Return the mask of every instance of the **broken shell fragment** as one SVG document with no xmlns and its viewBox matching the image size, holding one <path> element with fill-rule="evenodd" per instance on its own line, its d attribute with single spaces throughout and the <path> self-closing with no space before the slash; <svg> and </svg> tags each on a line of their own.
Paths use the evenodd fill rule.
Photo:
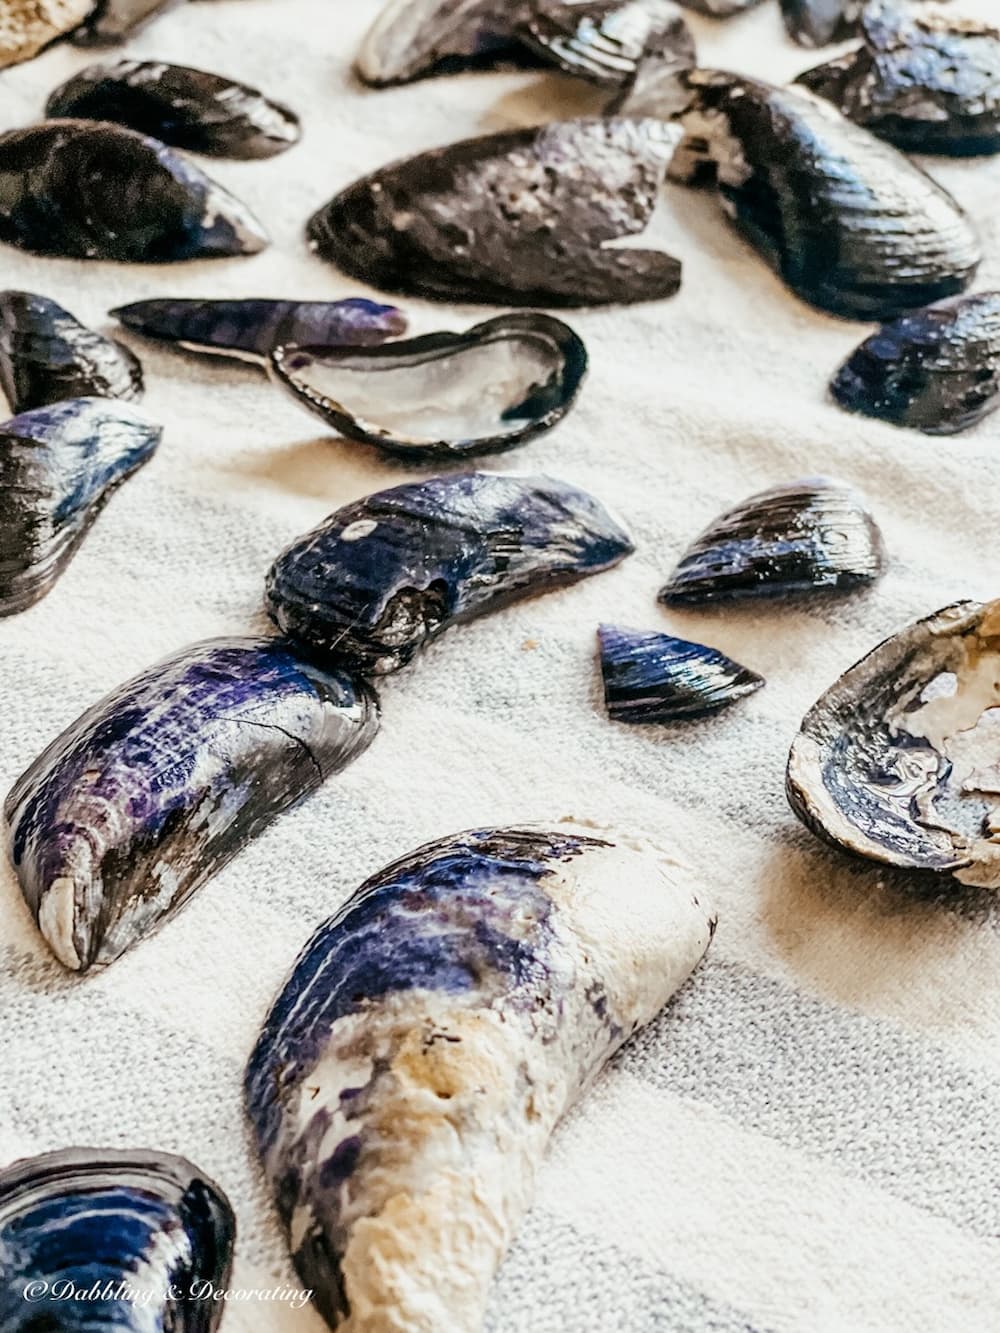
<svg viewBox="0 0 1000 1333">
<path fill-rule="evenodd" d="M 0 426 L 0 617 L 22 611 L 47 594 L 77 551 L 86 534 L 114 491 L 154 453 L 163 432 L 125 403 L 109 399 L 85 398 L 56 403 L 25 412 Z"/>
<path fill-rule="evenodd" d="M 825 310 L 850 318 L 883 319 L 962 291 L 973 278 L 982 253 L 970 221 L 952 197 L 898 151 L 840 115 L 832 106 L 802 90 L 775 88 L 737 75 L 697 70 L 684 77 L 689 108 L 680 117 L 686 135 L 671 164 L 671 178 L 692 183 L 709 176 L 717 186 L 722 203 L 744 235 L 801 298 Z"/>
<path fill-rule="evenodd" d="M 865 0 L 780 0 L 782 14 L 787 31 L 801 46 L 816 47 L 840 41 L 853 35 L 857 30 L 858 22 Z"/>
<path fill-rule="evenodd" d="M 0 240 L 35 254 L 141 262 L 156 262 L 257 253 L 269 242 L 259 223 L 242 204 L 193 165 L 160 142 L 115 125 L 84 120 L 55 120 L 0 135 Z"/>
<path fill-rule="evenodd" d="M 769 489 L 753 496 L 715 520 L 686 551 L 658 599 L 668 605 L 698 604 L 747 597 L 775 597 L 847 590 L 876 580 L 885 571 L 886 557 L 880 531 L 861 497 L 845 484 L 821 477 Z"/>
<path fill-rule="evenodd" d="M 313 249 L 349 274 L 377 287 L 440 299 L 506 304 L 576 306 L 649 300 L 673 295 L 680 283 L 680 263 L 662 252 L 610 244 L 642 232 L 653 214 L 679 130 L 655 119 L 589 119 L 554 123 L 465 141 L 389 166 L 349 186 L 313 216 L 307 229 Z"/>
<path fill-rule="evenodd" d="M 335 301 L 288 301 L 264 299 L 203 299 L 153 298 L 113 309 L 110 314 L 131 330 L 148 338 L 173 343 L 185 350 L 265 363 L 275 347 L 303 345 L 369 347 L 406 333 L 408 323 L 406 315 L 396 307 L 358 298 Z"/>
<path fill-rule="evenodd" d="M 567 325 L 547 315 L 533 312 L 498 317 L 459 334 L 443 332 L 370 349 L 282 347 L 271 353 L 273 377 L 303 405 L 343 435 L 404 457 L 453 457 L 505 451 L 552 429 L 572 407 L 586 371 L 587 355 L 583 343 Z"/>
<path fill-rule="evenodd" d="M 273 564 L 267 579 L 267 610 L 281 629 L 319 657 L 349 664 L 366 673 L 386 674 L 405 666 L 422 646 L 451 626 L 515 601 L 611 568 L 633 551 L 631 540 L 598 500 L 584 491 L 551 477 L 469 472 L 405 484 L 346 505 L 284 551 Z"/>
<path fill-rule="evenodd" d="M 534 1193 L 534 1181 L 554 1127 L 630 1035 L 653 1019 L 704 956 L 716 922 L 695 877 L 643 840 L 583 824 L 560 823 L 470 831 L 423 846 L 370 878 L 310 940 L 276 999 L 246 1069 L 247 1112 L 300 1278 L 331 1327 L 480 1333 L 492 1278 Z"/>
<path fill-rule="evenodd" d="M 94 11 L 91 17 L 72 34 L 74 44 L 84 46 L 109 46 L 123 43 L 159 14 L 184 2 L 184 0 L 98 0 L 96 8 L 91 4 Z"/>
<path fill-rule="evenodd" d="M 0 1172 L 0 1325 L 6 1333 L 41 1333 L 44 1329 L 89 1333 L 112 1329 L 119 1333 L 146 1333 L 169 1329 L 173 1333 L 215 1333 L 224 1307 L 221 1302 L 192 1297 L 194 1291 L 225 1291 L 229 1283 L 236 1226 L 231 1206 L 219 1187 L 184 1158 L 157 1151 L 73 1148 L 18 1161 Z"/>
<path fill-rule="evenodd" d="M 862 31 L 866 43 L 858 50 L 801 74 L 797 82 L 835 105 L 848 118 L 905 151 L 963 156 L 1000 152 L 1000 27 L 950 13 L 949 8 L 926 4 L 896 5 L 870 5 L 863 10 Z"/>
<path fill-rule="evenodd" d="M 761 689 L 766 681 L 759 675 L 712 648 L 662 633 L 637 631 L 603 624 L 598 631 L 605 700 L 609 716 L 616 721 L 638 724 L 659 723 L 703 717 Z"/>
<path fill-rule="evenodd" d="M 82 971 L 111 963 L 156 928 L 285 810 L 293 806 L 366 749 L 378 729 L 375 695 L 363 681 L 314 667 L 281 639 L 221 638 L 190 646 L 136 676 L 95 704 L 54 740 L 16 782 L 5 803 L 13 863 L 26 901 L 52 951 L 66 967 Z"/>
<path fill-rule="evenodd" d="M 104 397 L 130 401 L 140 398 L 144 387 L 140 362 L 128 348 L 89 329 L 51 299 L 36 294 L 11 290 L 0 292 L 0 384 L 15 414 L 71 398 Z"/>
<path fill-rule="evenodd" d="M 635 77 L 637 68 L 643 61 L 669 61 L 675 69 L 689 69 L 695 65 L 695 42 L 678 6 L 670 0 L 579 0 L 571 4 L 563 0 L 545 0 L 536 5 L 521 32 L 524 40 L 563 71 L 600 85 L 618 88 Z"/>
<path fill-rule="evenodd" d="M 951 435 L 967 429 L 1000 406 L 1000 293 L 992 292 L 956 298 L 906 315 L 881 327 L 854 351 L 833 379 L 830 389 L 834 398 L 845 409 L 935 435 Z"/>
<path fill-rule="evenodd" d="M 45 107 L 48 117 L 76 118 L 117 123 L 177 147 L 216 156 L 249 159 L 270 157 L 291 147 L 300 137 L 299 121 L 293 112 L 253 88 L 217 74 L 162 62 L 121 60 L 87 67 L 52 92 Z"/>
<path fill-rule="evenodd" d="M 94 8 L 94 0 L 4 0 L 0 10 L 0 68 L 29 60 L 54 41 L 76 28 Z"/>
<path fill-rule="evenodd" d="M 947 607 L 892 636 L 844 674 L 809 710 L 790 751 L 787 773 L 787 794 L 794 813 L 819 837 L 854 854 L 891 866 L 950 875 L 965 884 L 1000 888 L 1000 603 L 961 602 Z"/>
</svg>

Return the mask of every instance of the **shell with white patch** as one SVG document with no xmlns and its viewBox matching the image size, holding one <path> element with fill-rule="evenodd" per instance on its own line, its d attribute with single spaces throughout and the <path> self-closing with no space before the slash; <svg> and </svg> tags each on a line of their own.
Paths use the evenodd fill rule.
<svg viewBox="0 0 1000 1333">
<path fill-rule="evenodd" d="M 356 1333 L 473 1333 L 480 1328 L 492 1278 L 532 1197 L 535 1177 L 553 1128 L 630 1034 L 653 1018 L 705 954 L 715 922 L 694 875 L 642 840 L 629 841 L 608 831 L 565 821 L 549 825 L 470 831 L 424 846 L 371 878 L 309 942 L 272 1009 L 247 1068 L 247 1106 L 263 1163 L 288 1232 L 296 1268 L 330 1326 Z"/>
</svg>

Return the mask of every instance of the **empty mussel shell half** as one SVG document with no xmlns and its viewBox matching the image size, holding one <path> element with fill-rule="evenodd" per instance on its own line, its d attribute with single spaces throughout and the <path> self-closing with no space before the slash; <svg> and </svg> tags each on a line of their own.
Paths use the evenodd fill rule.
<svg viewBox="0 0 1000 1333">
<path fill-rule="evenodd" d="M 656 1014 L 697 966 L 712 938 L 716 921 L 701 878 L 639 834 L 557 820 L 543 825 L 472 829 L 414 849 L 366 881 L 308 942 L 272 1007 L 246 1069 L 246 1104 L 256 1143 L 301 1281 L 332 1328 L 370 1333 L 480 1333 L 494 1274 L 533 1195 L 535 1181 L 556 1122 L 583 1095 L 617 1049 Z"/>
<path fill-rule="evenodd" d="M 638 66 L 645 61 L 669 61 L 675 69 L 690 68 L 695 64 L 695 43 L 682 13 L 673 0 L 559 0 L 541 0 L 521 28 L 522 39 L 565 72 L 602 86 L 617 88 L 634 79 Z"/>
<path fill-rule="evenodd" d="M 951 435 L 967 429 L 1000 406 L 1000 293 L 986 292 L 952 299 L 904 316 L 881 327 L 853 352 L 831 382 L 832 397 L 845 409 L 934 435 Z"/>
<path fill-rule="evenodd" d="M 269 241 L 261 226 L 246 207 L 180 155 L 158 141 L 117 125 L 86 120 L 55 120 L 0 135 L 0 240 L 36 254 L 140 262 L 163 262 L 258 253 Z"/>
<path fill-rule="evenodd" d="M 300 345 L 369 347 L 406 333 L 408 322 L 406 315 L 398 308 L 355 297 L 339 301 L 294 301 L 263 299 L 202 299 L 154 298 L 119 307 L 109 312 L 127 328 L 150 339 L 173 343 L 188 351 L 227 356 L 264 364 L 275 347 Z"/>
<path fill-rule="evenodd" d="M 250 159 L 271 157 L 293 146 L 301 135 L 296 114 L 253 88 L 223 76 L 198 69 L 152 61 L 119 61 L 88 66 L 52 92 L 45 107 L 48 117 L 77 118 L 118 123 L 172 145 L 209 155 Z"/>
<path fill-rule="evenodd" d="M 38 294 L 11 290 L 0 292 L 0 384 L 15 414 L 71 398 L 102 397 L 137 400 L 144 389 L 139 359 L 128 348 L 89 329 L 56 302 Z"/>
<path fill-rule="evenodd" d="M 63 572 L 112 493 L 154 453 L 163 432 L 127 404 L 109 399 L 83 398 L 52 404 L 25 412 L 0 425 L 0 616 L 21 612 L 44 596 Z"/>
<path fill-rule="evenodd" d="M 897 150 L 845 118 L 835 108 L 802 89 L 780 89 L 734 74 L 698 70 L 682 77 L 688 104 L 680 119 L 686 135 L 671 164 L 671 178 L 688 182 L 715 181 L 722 204 L 742 233 L 801 298 L 832 313 L 851 318 L 884 319 L 963 291 L 974 275 L 981 256 L 980 244 L 966 215 L 952 197 Z"/>
<path fill-rule="evenodd" d="M 815 834 L 850 852 L 892 866 L 953 876 L 964 884 L 1000 888 L 1000 600 L 985 604 L 963 601 L 949 606 L 895 634 L 849 670 L 809 709 L 790 751 L 786 790 L 793 810 Z"/>
<path fill-rule="evenodd" d="M 847 590 L 877 580 L 885 570 L 886 558 L 880 530 L 859 494 L 841 482 L 823 478 L 812 478 L 758 492 L 714 521 L 686 551 L 658 598 L 667 605 L 697 604 L 750 597 L 775 597 Z"/>
<path fill-rule="evenodd" d="M 159 14 L 184 2 L 184 0 L 98 0 L 86 22 L 76 29 L 72 39 L 75 44 L 85 46 L 111 46 L 123 43 Z"/>
<path fill-rule="evenodd" d="M 848 118 L 905 151 L 960 156 L 997 153 L 1000 149 L 1000 27 L 953 13 L 948 6 L 896 2 L 867 5 L 862 15 L 863 44 L 858 50 L 799 75 L 798 83 L 831 102 Z"/>
<path fill-rule="evenodd" d="M 354 66 L 359 78 L 369 85 L 379 87 L 408 82 L 426 76 L 512 63 L 521 65 L 530 59 L 529 49 L 519 39 L 516 32 L 533 9 L 533 0 L 387 0 L 364 38 Z"/>
<path fill-rule="evenodd" d="M 278 347 L 271 355 L 272 375 L 298 402 L 347 437 L 404 457 L 460 457 L 508 450 L 553 428 L 572 407 L 587 369 L 587 354 L 583 343 L 567 325 L 547 315 L 533 312 L 497 317 L 460 334 L 441 332 L 369 349 Z"/>
<path fill-rule="evenodd" d="M 634 550 L 629 537 L 599 501 L 586 492 L 552 477 L 470 472 L 437 477 L 388 489 L 344 506 L 288 548 L 276 559 L 267 578 L 267 608 L 280 629 L 322 658 L 348 664 L 364 672 L 383 674 L 403 668 L 421 647 L 451 626 L 520 599 L 613 567 Z"/>
<path fill-rule="evenodd" d="M 5 801 L 12 859 L 26 901 L 51 951 L 66 967 L 81 971 L 112 962 L 160 924 L 277 817 L 346 766 L 370 744 L 378 727 L 375 695 L 363 681 L 309 664 L 283 639 L 220 638 L 189 646 L 136 676 L 93 705 L 52 742 L 18 780 Z"/>
<path fill-rule="evenodd" d="M 159 1151 L 74 1147 L 19 1161 L 0 1172 L 0 1325 L 5 1333 L 43 1333 L 43 1329 L 72 1333 L 155 1333 L 214 1333 L 225 1307 L 217 1295 L 228 1288 L 236 1226 L 230 1203 L 219 1187 L 186 1159 Z"/>
<path fill-rule="evenodd" d="M 662 723 L 703 717 L 759 690 L 765 683 L 764 678 L 712 648 L 662 633 L 602 625 L 599 629 L 600 658 L 607 712 L 613 720 L 633 724 Z"/>
<path fill-rule="evenodd" d="M 680 263 L 663 252 L 632 247 L 613 248 L 610 243 L 642 232 L 652 216 L 679 131 L 659 120 L 610 118 L 565 121 L 468 140 L 389 166 L 351 185 L 313 215 L 307 230 L 313 249 L 347 273 L 374 286 L 439 299 L 498 304 L 577 306 L 647 300 L 673 295 L 680 283 Z"/>
<path fill-rule="evenodd" d="M 865 0 L 780 0 L 782 14 L 787 31 L 800 45 L 811 47 L 817 47 L 840 41 L 849 37 L 856 31 Z"/>
</svg>

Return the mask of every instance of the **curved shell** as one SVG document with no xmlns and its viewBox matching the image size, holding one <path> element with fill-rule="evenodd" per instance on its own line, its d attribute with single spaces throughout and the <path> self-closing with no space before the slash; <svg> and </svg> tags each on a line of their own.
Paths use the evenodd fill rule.
<svg viewBox="0 0 1000 1333">
<path fill-rule="evenodd" d="M 641 62 L 653 60 L 671 63 L 674 68 L 691 68 L 695 63 L 695 43 L 681 12 L 673 0 L 623 0 L 541 0 L 521 29 L 524 40 L 564 71 L 599 85 L 617 88 L 634 79 Z"/>
<path fill-rule="evenodd" d="M 440 299 L 506 304 L 574 306 L 653 299 L 673 295 L 680 282 L 680 264 L 660 251 L 607 247 L 608 242 L 641 233 L 652 215 L 679 131 L 657 120 L 606 119 L 567 121 L 468 140 L 386 167 L 346 188 L 312 217 L 307 230 L 313 249 L 347 273 L 377 287 Z"/>
<path fill-rule="evenodd" d="M 525 597 L 613 567 L 634 549 L 627 535 L 594 496 L 551 477 L 469 472 L 405 484 L 346 505 L 284 551 L 271 568 L 267 581 L 267 609 L 282 631 L 303 643 L 309 651 L 367 672 L 385 674 L 405 666 L 422 646 L 451 626 Z"/>
<path fill-rule="evenodd" d="M 184 0 L 97 0 L 92 16 L 74 32 L 72 39 L 75 44 L 85 46 L 111 46 L 123 43 L 162 12 L 184 2 Z"/>
<path fill-rule="evenodd" d="M 146 670 L 96 703 L 54 740 L 18 780 L 5 801 L 12 858 L 26 900 L 49 946 L 65 966 L 81 971 L 111 962 L 159 925 L 278 816 L 347 765 L 371 743 L 379 722 L 374 694 L 364 682 L 308 664 L 288 644 L 277 639 L 223 638 L 196 644 Z"/>
<path fill-rule="evenodd" d="M 864 11 L 862 26 L 865 44 L 858 50 L 800 75 L 798 82 L 835 105 L 848 118 L 905 151 L 963 156 L 1000 152 L 1000 27 L 951 13 L 949 6 L 869 5 Z"/>
<path fill-rule="evenodd" d="M 441 332 L 372 349 L 283 347 L 272 352 L 271 369 L 275 379 L 299 402 L 345 436 L 404 457 L 454 457 L 506 451 L 551 429 L 570 411 L 587 368 L 587 354 L 583 343 L 567 325 L 547 315 L 536 312 L 498 317 L 459 334 Z"/>
<path fill-rule="evenodd" d="M 155 1150 L 64 1149 L 15 1163 L 0 1174 L 0 1325 L 6 1333 L 41 1333 L 45 1328 L 66 1333 L 146 1333 L 169 1329 L 173 1333 L 214 1333 L 225 1307 L 222 1302 L 191 1297 L 207 1289 L 225 1291 L 229 1281 L 236 1224 L 229 1202 L 218 1186 L 185 1159 Z"/>
<path fill-rule="evenodd" d="M 832 106 L 802 90 L 775 88 L 737 75 L 697 70 L 686 77 L 689 108 L 681 117 L 686 136 L 673 162 L 670 175 L 683 180 L 696 180 L 707 166 L 714 175 L 722 203 L 744 235 L 801 298 L 832 313 L 859 319 L 885 319 L 963 290 L 974 276 L 982 251 L 968 218 L 950 195 L 894 148 L 842 117 Z"/>
<path fill-rule="evenodd" d="M 1000 293 L 988 292 L 958 298 L 917 311 L 884 325 L 855 350 L 834 377 L 830 389 L 835 400 L 846 409 L 935 435 L 950 435 L 967 429 L 1000 406 Z"/>
<path fill-rule="evenodd" d="M 223 76 L 193 68 L 151 61 L 124 60 L 86 67 L 52 92 L 46 104 L 47 116 L 113 122 L 180 148 L 217 156 L 252 159 L 270 157 L 293 146 L 300 137 L 299 121 L 290 109 L 269 99 L 260 91 Z"/>
<path fill-rule="evenodd" d="M 126 404 L 109 400 L 87 398 L 69 400 L 23 413 L 0 426 L 0 616 L 21 612 L 45 595 L 62 573 L 115 489 L 150 458 L 160 441 L 162 430 Z"/>
<path fill-rule="evenodd" d="M 848 38 L 856 31 L 865 0 L 780 0 L 782 13 L 786 28 L 790 35 L 803 46 L 812 47 L 822 46 Z"/>
<path fill-rule="evenodd" d="M 406 315 L 395 307 L 357 298 L 335 301 L 287 301 L 264 299 L 203 299 L 153 298 L 116 308 L 108 312 L 126 327 L 146 337 L 174 343 L 187 350 L 265 363 L 275 347 L 303 345 L 338 346 L 374 346 L 406 332 L 408 321 Z"/>
<path fill-rule="evenodd" d="M 668 605 L 696 604 L 752 597 L 773 597 L 841 591 L 874 581 L 884 572 L 886 560 L 881 533 L 861 496 L 841 482 L 818 477 L 768 489 L 752 496 L 712 522 L 688 548 L 658 598 Z"/>
<path fill-rule="evenodd" d="M 786 785 L 792 809 L 815 834 L 847 851 L 894 867 L 952 875 L 963 883 L 1000 888 L 1000 734 L 996 721 L 1000 704 L 1000 603 L 959 602 L 919 621 L 884 642 L 842 676 L 808 712 L 790 751 Z"/>
<path fill-rule="evenodd" d="M 422 77 L 473 68 L 485 68 L 510 61 L 523 64 L 527 52 L 514 33 L 533 8 L 532 0 L 386 0 L 362 43 L 354 68 L 364 82 L 377 87 L 407 82 Z"/>
<path fill-rule="evenodd" d="M 272 1009 L 246 1070 L 247 1109 L 301 1279 L 335 1329 L 404 1329 L 480 1333 L 490 1282 L 533 1193 L 534 1179 L 554 1126 L 631 1034 L 653 1018 L 695 967 L 709 945 L 715 922 L 692 875 L 643 841 L 570 822 L 472 831 L 426 845 L 372 877 L 310 940 Z"/>
<path fill-rule="evenodd" d="M 766 683 L 761 676 L 710 647 L 665 634 L 603 625 L 598 629 L 605 701 L 609 716 L 616 721 L 638 724 L 659 723 L 703 717 L 757 691 Z"/>
<path fill-rule="evenodd" d="M 0 292 L 0 384 L 13 412 L 18 413 L 72 398 L 103 397 L 134 401 L 142 396 L 143 386 L 141 363 L 128 348 L 87 328 L 54 301 L 33 293 L 9 290 Z"/>
<path fill-rule="evenodd" d="M 269 242 L 259 223 L 242 204 L 193 165 L 156 140 L 115 125 L 84 120 L 55 120 L 0 135 L 0 240 L 36 254 L 140 262 L 156 262 L 257 253 Z"/>
<path fill-rule="evenodd" d="M 683 7 L 713 18 L 727 18 L 744 12 L 759 5 L 762 0 L 677 0 Z"/>
</svg>

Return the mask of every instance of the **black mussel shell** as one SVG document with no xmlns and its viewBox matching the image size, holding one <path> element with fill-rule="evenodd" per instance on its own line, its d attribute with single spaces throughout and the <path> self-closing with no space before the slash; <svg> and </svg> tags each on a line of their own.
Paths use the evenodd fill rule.
<svg viewBox="0 0 1000 1333">
<path fill-rule="evenodd" d="M 287 549 L 277 558 L 267 578 L 267 609 L 282 631 L 322 658 L 347 663 L 364 672 L 386 674 L 405 666 L 422 646 L 453 625 L 517 600 L 613 567 L 634 550 L 629 537 L 595 497 L 551 477 L 473 472 L 436 477 L 373 494 L 343 507 Z"/>
<path fill-rule="evenodd" d="M 647 60 L 670 61 L 674 68 L 692 68 L 695 63 L 695 40 L 674 0 L 578 0 L 575 4 L 560 0 L 541 0 L 525 24 L 522 33 L 524 40 L 564 71 L 600 85 L 618 88 L 635 77 L 638 65 Z"/>
<path fill-rule="evenodd" d="M 186 350 L 228 356 L 255 362 L 266 362 L 274 347 L 301 345 L 370 347 L 407 332 L 408 317 L 398 308 L 357 297 L 338 301 L 289 301 L 265 299 L 203 299 L 155 298 L 112 309 L 110 313 L 129 329 L 148 338 L 174 343 Z"/>
<path fill-rule="evenodd" d="M 142 397 L 143 381 L 140 361 L 128 348 L 89 329 L 51 299 L 32 293 L 11 290 L 0 292 L 0 382 L 13 412 L 19 413 L 71 398 L 97 397 L 118 398 L 128 401 Z"/>
<path fill-rule="evenodd" d="M 76 30 L 72 39 L 75 44 L 85 46 L 109 46 L 121 44 L 162 12 L 184 2 L 184 0 L 98 0 L 92 16 Z"/>
<path fill-rule="evenodd" d="M 19 1161 L 0 1173 L 0 1327 L 7 1333 L 147 1333 L 214 1333 L 225 1307 L 221 1295 L 228 1288 L 236 1226 L 231 1206 L 221 1189 L 184 1158 L 157 1151 L 73 1148 Z"/>
<path fill-rule="evenodd" d="M 770 489 L 754 495 L 714 521 L 686 551 L 658 598 L 667 605 L 685 605 L 754 597 L 778 597 L 845 590 L 874 581 L 884 573 L 886 558 L 880 531 L 859 494 L 842 483 L 823 478 L 814 478 Z"/>
<path fill-rule="evenodd" d="M 253 88 L 217 74 L 162 62 L 122 60 L 87 67 L 54 91 L 47 100 L 46 113 L 49 117 L 76 118 L 117 123 L 180 148 L 217 156 L 249 159 L 270 157 L 293 146 L 301 135 L 296 114 Z"/>
<path fill-rule="evenodd" d="M 662 252 L 635 248 L 610 248 L 607 243 L 640 233 L 650 221 L 679 132 L 658 120 L 590 119 L 554 123 L 465 141 L 389 166 L 349 186 L 313 216 L 307 229 L 313 249 L 348 273 L 377 287 L 440 299 L 501 304 L 578 306 L 654 299 L 673 295 L 680 283 L 680 263 Z"/>
<path fill-rule="evenodd" d="M 85 397 L 48 405 L 23 413 L 0 426 L 0 616 L 21 612 L 46 594 L 69 563 L 89 529 L 114 491 L 154 453 L 163 431 L 122 401 Z"/>
<path fill-rule="evenodd" d="M 367 748 L 378 729 L 377 702 L 368 684 L 345 673 L 326 671 L 308 662 L 286 641 L 274 638 L 223 638 L 192 645 L 137 675 L 87 710 L 47 747 L 15 784 L 5 803 L 12 859 L 25 899 L 49 947 L 66 967 L 81 971 L 111 963 L 170 916 L 280 814 L 303 799 Z"/>
<path fill-rule="evenodd" d="M 786 28 L 791 36 L 803 46 L 816 47 L 840 41 L 853 35 L 857 30 L 858 22 L 865 0 L 780 0 L 782 13 Z"/>
<path fill-rule="evenodd" d="M 365 37 L 355 62 L 355 70 L 363 82 L 378 87 L 402 83 L 435 74 L 446 74 L 468 69 L 487 69 L 506 64 L 538 63 L 518 36 L 518 29 L 531 13 L 534 0 L 387 0 Z"/>
<path fill-rule="evenodd" d="M 971 281 L 981 257 L 980 245 L 968 218 L 952 197 L 903 155 L 804 90 L 775 88 L 737 75 L 699 70 L 682 77 L 689 100 L 681 119 L 686 135 L 671 165 L 671 177 L 690 182 L 713 178 L 724 206 L 752 244 L 801 298 L 829 312 L 851 318 L 884 319 L 962 291 Z"/>
<path fill-rule="evenodd" d="M 1000 153 L 1000 27 L 951 14 L 938 7 L 877 4 L 864 9 L 862 28 L 865 44 L 855 52 L 802 74 L 797 81 L 817 95 L 831 101 L 846 117 L 907 152 L 965 156 Z"/>
<path fill-rule="evenodd" d="M 36 254 L 140 262 L 164 262 L 257 253 L 269 243 L 260 225 L 246 207 L 177 153 L 156 140 L 112 124 L 82 120 L 55 120 L 0 135 L 0 240 Z"/>
<path fill-rule="evenodd" d="M 951 435 L 969 428 L 1000 406 L 1000 293 L 990 292 L 957 298 L 911 313 L 882 326 L 853 352 L 831 382 L 831 393 L 842 408 L 935 435 Z"/>
<path fill-rule="evenodd" d="M 601 666 L 607 712 L 613 720 L 634 724 L 661 723 L 702 717 L 759 690 L 765 683 L 764 678 L 712 648 L 663 633 L 638 631 L 603 624 L 599 630 Z"/>
<path fill-rule="evenodd" d="M 1000 601 L 982 604 L 965 601 L 947 607 L 892 636 L 844 674 L 808 711 L 790 751 L 786 789 L 794 813 L 819 837 L 854 854 L 891 866 L 950 875 L 966 884 L 1000 888 L 1000 730 Z"/>
<path fill-rule="evenodd" d="M 271 353 L 273 377 L 303 405 L 347 437 L 404 457 L 458 457 L 508 450 L 549 430 L 563 418 L 574 402 L 588 365 L 585 345 L 567 325 L 547 315 L 533 312 L 497 317 L 459 334 L 443 332 L 369 349 L 282 347 Z"/>
<path fill-rule="evenodd" d="M 762 0 L 678 0 L 679 4 L 683 7 L 713 18 L 722 18 L 731 17 L 747 11 L 759 5 Z"/>
</svg>

